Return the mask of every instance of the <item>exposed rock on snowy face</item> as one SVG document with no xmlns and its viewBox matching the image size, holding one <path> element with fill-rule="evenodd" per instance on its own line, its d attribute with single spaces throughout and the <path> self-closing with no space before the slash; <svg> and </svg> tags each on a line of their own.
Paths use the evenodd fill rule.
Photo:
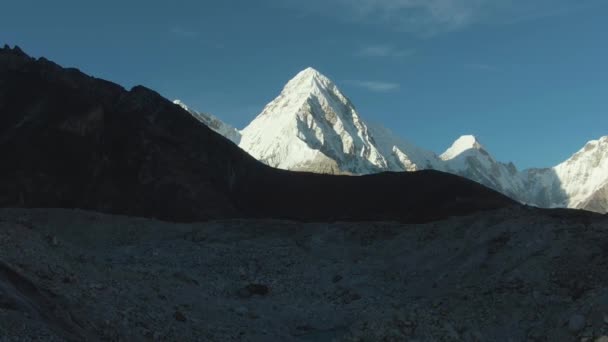
<svg viewBox="0 0 608 342">
<path fill-rule="evenodd" d="M 189 221 L 231 217 L 268 217 L 304 220 L 396 220 L 406 222 L 420 222 L 487 209 L 514 205 L 511 200 L 476 183 L 452 175 L 430 171 L 407 174 L 381 174 L 362 177 L 340 177 L 278 170 L 262 164 L 181 108 L 149 89 L 139 85 L 128 91 L 118 85 L 88 76 L 74 69 L 65 69 L 47 60 L 30 58 L 19 50 L 7 48 L 0 51 L 0 207 L 57 207 L 90 209 L 110 213 L 161 218 L 166 220 Z M 313 77 L 303 77 L 314 93 L 330 86 L 313 72 Z M 373 150 L 354 138 L 349 148 L 374 154 Z M 345 99 L 338 97 L 328 106 L 338 109 Z"/>
</svg>

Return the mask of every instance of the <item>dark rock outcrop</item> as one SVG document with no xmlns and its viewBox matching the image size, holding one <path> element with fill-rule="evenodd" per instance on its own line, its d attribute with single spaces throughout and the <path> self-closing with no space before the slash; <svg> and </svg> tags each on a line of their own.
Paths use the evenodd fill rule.
<svg viewBox="0 0 608 342">
<path fill-rule="evenodd" d="M 513 205 L 513 201 L 476 183 L 460 177 L 434 171 L 407 173 L 389 173 L 358 177 L 332 176 L 276 170 L 259 163 L 228 140 L 209 129 L 186 111 L 149 89 L 138 85 L 128 91 L 116 84 L 88 76 L 73 68 L 65 69 L 43 58 L 33 59 L 18 49 L 5 47 L 0 53 L 0 207 L 53 207 L 89 209 L 108 213 L 150 217 L 174 221 L 189 221 L 233 217 L 271 217 L 304 220 L 396 220 L 406 222 L 418 222 Z"/>
</svg>

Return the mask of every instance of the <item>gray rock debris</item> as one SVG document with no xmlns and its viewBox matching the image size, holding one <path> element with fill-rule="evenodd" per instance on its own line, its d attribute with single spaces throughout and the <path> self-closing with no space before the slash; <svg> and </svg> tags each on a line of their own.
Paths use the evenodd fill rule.
<svg viewBox="0 0 608 342">
<path fill-rule="evenodd" d="M 26 279 L 38 292 L 28 291 L 24 284 L 18 291 L 0 293 L 0 332 L 7 341 L 35 340 L 66 341 L 71 335 L 87 336 L 87 340 L 168 341 L 451 341 L 606 341 L 608 326 L 603 319 L 608 310 L 608 284 L 606 244 L 608 240 L 608 217 L 586 216 L 584 222 L 569 212 L 525 209 L 507 209 L 430 223 L 406 225 L 384 222 L 340 223 L 303 223 L 274 220 L 228 220 L 189 224 L 175 224 L 146 219 L 104 215 L 80 210 L 0 209 L 0 262 L 11 267 L 17 279 Z M 16 289 L 5 275 L 0 281 L 4 289 Z M 47 236 L 56 236 L 59 245 L 50 244 Z"/>
</svg>

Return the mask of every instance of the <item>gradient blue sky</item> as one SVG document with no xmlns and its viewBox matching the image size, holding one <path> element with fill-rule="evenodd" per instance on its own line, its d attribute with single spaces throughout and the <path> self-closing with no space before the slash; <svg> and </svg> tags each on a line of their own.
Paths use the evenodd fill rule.
<svg viewBox="0 0 608 342">
<path fill-rule="evenodd" d="M 0 44 L 16 44 L 35 57 L 44 56 L 62 65 L 77 67 L 87 73 L 116 82 L 126 87 L 142 84 L 156 90 L 170 99 L 179 98 L 194 108 L 214 114 L 241 129 L 260 112 L 264 105 L 278 95 L 283 85 L 301 69 L 312 66 L 331 78 L 354 103 L 365 120 L 381 123 L 415 144 L 441 153 L 461 134 L 474 134 L 498 160 L 515 162 L 519 168 L 556 165 L 582 147 L 586 141 L 608 134 L 608 0 L 292 0 L 114 1 L 40 1 L 20 0 L 3 2 L 0 12 Z"/>
</svg>

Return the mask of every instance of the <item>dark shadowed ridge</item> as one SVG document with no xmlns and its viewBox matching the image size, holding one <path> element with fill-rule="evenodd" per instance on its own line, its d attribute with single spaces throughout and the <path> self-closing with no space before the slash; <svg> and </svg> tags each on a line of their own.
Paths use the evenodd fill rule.
<svg viewBox="0 0 608 342">
<path fill-rule="evenodd" d="M 412 173 L 387 173 L 356 177 L 289 172 L 270 168 L 255 160 L 228 140 L 209 129 L 185 111 L 151 90 L 139 85 L 129 91 L 116 84 L 88 76 L 75 69 L 65 69 L 43 58 L 31 58 L 19 49 L 6 46 L 0 52 L 0 203 L 3 207 L 51 207 L 88 209 L 107 213 L 149 217 L 172 221 L 193 221 L 220 218 L 280 218 L 300 220 L 395 220 L 405 222 L 421 222 L 514 205 L 513 201 L 498 193 L 461 177 L 435 171 L 424 171 Z"/>
</svg>

